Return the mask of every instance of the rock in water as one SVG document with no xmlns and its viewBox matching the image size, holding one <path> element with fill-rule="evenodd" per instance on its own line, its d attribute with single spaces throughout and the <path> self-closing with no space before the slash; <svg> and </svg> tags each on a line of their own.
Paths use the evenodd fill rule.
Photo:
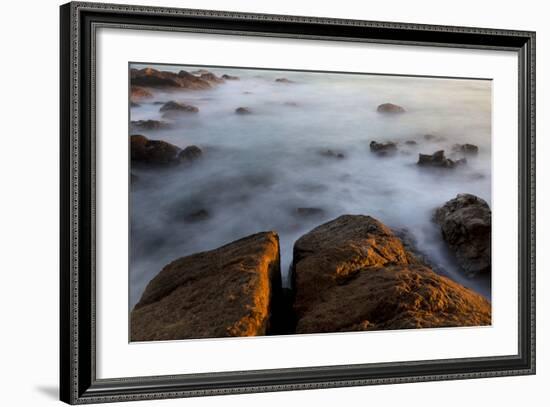
<svg viewBox="0 0 550 407">
<path fill-rule="evenodd" d="M 196 113 L 200 111 L 197 107 L 190 105 L 174 101 L 169 101 L 162 105 L 160 109 L 160 112 L 165 112 L 188 113 Z"/>
<path fill-rule="evenodd" d="M 178 155 L 179 151 L 178 147 L 162 140 L 151 140 L 142 135 L 132 135 L 130 138 L 130 151 L 132 163 L 156 166 L 161 166 L 174 165 L 179 163 Z"/>
<path fill-rule="evenodd" d="M 222 79 L 229 80 L 239 80 L 239 77 L 227 74 L 223 74 L 222 77 Z"/>
<path fill-rule="evenodd" d="M 274 303 L 281 294 L 280 283 L 279 239 L 275 232 L 263 232 L 246 237 L 214 250 L 195 254 L 178 259 L 167 265 L 147 286 L 140 300 L 131 312 L 131 341 L 173 340 L 195 338 L 227 337 L 264 335 L 269 332 Z"/>
<path fill-rule="evenodd" d="M 455 168 L 458 166 L 466 164 L 467 162 L 465 158 L 462 158 L 458 160 L 454 160 L 450 159 L 445 156 L 444 150 L 439 150 L 432 154 L 419 154 L 417 165 L 422 166 L 430 167 L 449 168 Z"/>
<path fill-rule="evenodd" d="M 178 73 L 167 71 L 160 71 L 152 68 L 136 69 L 135 68 L 130 70 L 130 81 L 132 86 L 140 86 L 156 88 L 176 88 L 194 90 L 208 89 L 212 87 L 211 83 L 204 79 L 203 79 L 183 70 Z"/>
<path fill-rule="evenodd" d="M 491 211 L 487 202 L 477 196 L 469 194 L 459 194 L 456 198 L 449 201 L 435 212 L 435 221 L 440 226 L 444 240 L 455 253 L 458 261 L 461 266 L 468 275 L 473 275 L 490 272 L 491 268 Z"/>
<path fill-rule="evenodd" d="M 397 144 L 393 142 L 379 143 L 375 141 L 371 141 L 369 145 L 370 149 L 370 151 L 375 153 L 379 155 L 385 155 L 389 154 L 394 153 L 397 151 Z"/>
<path fill-rule="evenodd" d="M 148 99 L 153 97 L 152 93 L 145 89 L 137 86 L 131 86 L 130 101 L 137 104 L 137 102 L 141 101 L 145 99 Z"/>
<path fill-rule="evenodd" d="M 236 114 L 247 115 L 245 114 L 250 114 L 253 112 L 247 107 L 237 107 L 235 111 Z"/>
<path fill-rule="evenodd" d="M 446 278 L 436 274 L 408 251 L 390 229 L 378 221 L 368 216 L 354 215 L 345 215 L 320 226 L 303 236 L 295 243 L 292 273 L 295 290 L 294 310 L 296 317 L 296 333 L 309 333 L 434 327 L 487 325 L 491 323 L 491 306 L 487 300 L 470 290 Z"/>
<path fill-rule="evenodd" d="M 202 156 L 202 150 L 198 147 L 194 145 L 192 145 L 187 147 L 180 152 L 178 156 L 180 161 L 183 162 L 189 162 L 194 161 Z"/>
<path fill-rule="evenodd" d="M 453 152 L 465 154 L 470 155 L 477 155 L 479 150 L 478 146 L 471 144 L 467 143 L 465 144 L 457 144 L 453 145 L 452 150 Z"/>
<path fill-rule="evenodd" d="M 391 103 L 386 103 L 379 105 L 377 108 L 377 112 L 382 113 L 404 113 L 406 110 L 402 107 L 398 105 Z"/>
<path fill-rule="evenodd" d="M 131 126 L 137 129 L 153 130 L 157 130 L 169 128 L 170 127 L 169 123 L 162 121 L 148 119 L 150 120 L 145 120 L 131 121 Z"/>
</svg>

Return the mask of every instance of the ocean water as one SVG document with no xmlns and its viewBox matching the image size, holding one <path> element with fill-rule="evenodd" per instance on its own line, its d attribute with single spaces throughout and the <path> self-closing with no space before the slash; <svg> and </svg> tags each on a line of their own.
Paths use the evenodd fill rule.
<svg viewBox="0 0 550 407">
<path fill-rule="evenodd" d="M 130 308 L 138 301 L 146 285 L 165 265 L 179 257 L 215 248 L 253 233 L 274 229 L 280 236 L 283 281 L 287 281 L 294 241 L 314 227 L 344 214 L 361 214 L 373 216 L 395 230 L 405 230 L 413 238 L 418 249 L 430 259 L 436 271 L 490 298 L 490 277 L 467 279 L 442 240 L 439 228 L 432 220 L 433 210 L 460 193 L 472 193 L 491 203 L 491 81 L 476 80 L 236 69 L 206 67 L 212 73 L 237 75 L 241 80 L 227 81 L 209 90 L 195 91 L 154 91 L 154 98 L 130 109 L 131 120 L 161 119 L 158 102 L 174 100 L 197 106 L 201 112 L 183 116 L 168 129 L 131 131 L 180 146 L 198 145 L 203 151 L 203 158 L 192 165 L 160 170 L 130 169 L 140 179 L 131 186 L 130 212 L 131 234 L 130 270 Z M 443 148 L 449 158 L 461 158 L 450 153 L 454 143 L 473 143 L 479 147 L 479 155 L 467 158 L 467 166 L 450 170 L 419 168 L 416 164 L 419 153 L 432 153 Z M 374 140 L 379 142 L 394 141 L 400 143 L 397 154 L 382 157 L 370 152 L 369 143 Z M 403 114 L 389 115 L 376 112 L 377 105 L 388 102 L 398 104 L 408 111 Z M 201 67 L 160 66 L 161 70 L 197 70 Z M 309 215 L 299 215 L 296 208 L 317 208 L 321 210 Z M 327 157 L 320 153 L 329 150 L 343 154 L 345 158 Z M 253 112 L 248 115 L 234 114 L 237 107 L 247 107 Z M 208 217 L 189 220 L 200 210 L 207 211 Z M 436 135 L 439 140 L 425 141 L 424 134 Z M 289 78 L 293 83 L 278 83 L 275 78 Z M 405 140 L 416 140 L 418 145 L 404 145 Z"/>
</svg>

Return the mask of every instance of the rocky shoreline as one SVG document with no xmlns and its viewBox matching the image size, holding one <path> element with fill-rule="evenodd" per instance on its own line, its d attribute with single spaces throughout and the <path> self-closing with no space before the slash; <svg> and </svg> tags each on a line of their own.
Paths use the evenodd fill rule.
<svg viewBox="0 0 550 407">
<path fill-rule="evenodd" d="M 403 236 L 372 216 L 347 214 L 323 223 L 331 215 L 324 204 L 307 202 L 287 210 L 296 222 L 306 220 L 313 229 L 302 229 L 293 245 L 289 287 L 282 284 L 279 237 L 277 230 L 252 234 L 212 250 L 181 257 L 166 265 L 149 283 L 131 313 L 130 336 L 132 341 L 176 340 L 181 339 L 402 329 L 491 325 L 491 304 L 483 296 L 443 275 L 423 253 L 419 253 Z M 160 130 L 178 128 L 179 121 L 204 115 L 203 104 L 173 100 L 175 91 L 195 91 L 208 90 L 230 81 L 242 81 L 239 77 L 226 74 L 217 75 L 206 70 L 171 72 L 146 68 L 131 70 L 130 107 L 148 104 L 156 118 L 144 115 L 130 123 L 130 155 L 132 165 L 131 184 L 145 185 L 147 172 L 170 171 L 177 167 L 185 171 L 203 170 L 199 161 L 212 162 L 215 155 L 211 146 L 171 139 L 175 144 L 149 136 Z M 491 274 L 491 210 L 485 200 L 470 194 L 460 194 L 433 211 L 433 223 L 441 230 L 441 238 L 466 277 Z M 405 141 L 383 140 L 364 140 L 374 160 L 389 160 L 400 154 L 419 172 L 451 174 L 469 167 L 481 148 L 471 143 L 449 144 L 443 135 L 421 133 Z M 353 153 L 346 147 L 321 145 L 312 151 L 311 158 L 335 166 L 350 161 Z M 181 216 L 187 227 L 206 224 L 217 213 L 202 201 Z M 411 114 L 411 108 L 383 102 L 373 112 L 383 120 L 398 120 Z M 226 112 L 240 122 L 252 120 L 263 113 L 255 103 L 231 106 Z M 294 88 L 296 81 L 281 77 L 274 79 L 273 86 Z M 152 101 L 157 91 L 163 91 L 162 101 Z M 303 105 L 288 101 L 284 104 L 298 109 Z M 259 178 L 254 183 L 269 182 Z"/>
<path fill-rule="evenodd" d="M 423 258 L 415 253 L 387 226 L 370 216 L 358 215 L 343 215 L 313 229 L 295 242 L 291 270 L 292 288 L 284 288 L 281 283 L 279 238 L 276 232 L 264 232 L 249 236 L 213 250 L 182 257 L 167 265 L 147 286 L 140 300 L 131 312 L 131 341 L 171 340 L 199 338 L 340 332 L 491 325 L 491 304 L 483 296 L 433 271 Z M 458 234 L 464 224 L 486 221 L 485 214 L 467 205 L 480 205 L 479 201 L 460 195 L 436 211 L 438 219 L 459 201 L 465 213 L 463 217 L 453 211 L 454 218 Z M 481 233 L 471 244 L 486 243 L 487 236 Z M 444 238 L 449 233 L 448 221 L 442 228 Z M 459 252 L 459 260 L 467 250 L 461 246 Z M 455 247 L 455 240 L 448 240 L 450 247 Z M 472 270 L 469 262 L 464 271 Z"/>
</svg>

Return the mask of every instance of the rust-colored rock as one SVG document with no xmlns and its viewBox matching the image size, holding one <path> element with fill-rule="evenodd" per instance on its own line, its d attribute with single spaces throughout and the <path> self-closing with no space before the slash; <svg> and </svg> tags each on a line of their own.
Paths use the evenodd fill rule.
<svg viewBox="0 0 550 407">
<path fill-rule="evenodd" d="M 176 88 L 192 90 L 210 89 L 213 85 L 208 81 L 183 70 L 177 73 L 166 71 L 161 71 L 151 68 L 146 68 L 142 69 L 131 69 L 130 74 L 130 81 L 132 86 L 159 88 Z"/>
<path fill-rule="evenodd" d="M 131 341 L 176 340 L 178 339 L 264 335 L 269 332 L 273 308 L 280 293 L 280 279 L 279 242 L 277 234 L 273 232 L 263 232 L 246 237 L 214 250 L 195 254 L 178 259 L 167 265 L 148 285 L 140 300 L 131 313 Z"/>
<path fill-rule="evenodd" d="M 296 333 L 336 332 L 347 331 L 459 326 L 477 326 L 491 324 L 491 306 L 487 300 L 470 290 L 434 272 L 420 262 L 386 226 L 369 216 L 345 215 L 320 226 L 303 236 L 294 245 L 293 277 L 295 290 L 294 310 L 296 317 Z"/>
<path fill-rule="evenodd" d="M 142 100 L 151 98 L 153 97 L 152 93 L 148 91 L 148 90 L 141 87 L 135 86 L 131 86 L 131 91 L 130 98 L 131 102 L 136 103 Z"/>
</svg>

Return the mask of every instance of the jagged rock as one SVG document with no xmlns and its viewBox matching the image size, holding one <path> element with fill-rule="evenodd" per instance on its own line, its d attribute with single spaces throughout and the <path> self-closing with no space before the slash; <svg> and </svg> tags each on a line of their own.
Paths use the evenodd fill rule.
<svg viewBox="0 0 550 407">
<path fill-rule="evenodd" d="M 371 141 L 369 145 L 370 149 L 370 151 L 375 153 L 379 155 L 386 155 L 391 153 L 395 153 L 397 150 L 397 144 L 393 142 L 381 143 L 379 143 L 375 141 Z"/>
<path fill-rule="evenodd" d="M 178 154 L 180 149 L 176 146 L 161 140 L 151 140 L 142 135 L 132 135 L 130 138 L 130 147 L 131 159 L 133 163 L 140 164 L 160 166 L 174 165 L 179 163 Z"/>
<path fill-rule="evenodd" d="M 443 238 L 456 255 L 457 260 L 465 272 L 469 275 L 476 275 L 480 273 L 488 273 L 491 269 L 491 211 L 487 202 L 477 196 L 469 194 L 460 194 L 436 210 L 434 218 L 436 222 L 441 228 Z"/>
<path fill-rule="evenodd" d="M 458 160 L 453 160 L 446 157 L 443 150 L 439 150 L 431 155 L 427 154 L 419 154 L 417 165 L 422 166 L 444 168 L 454 168 L 458 166 L 466 164 L 467 162 L 465 158 L 462 158 Z"/>
<path fill-rule="evenodd" d="M 171 87 L 184 89 L 195 90 L 208 89 L 212 87 L 211 83 L 204 79 L 203 79 L 183 70 L 176 74 L 177 73 L 166 71 L 160 71 L 152 68 L 136 69 L 135 68 L 130 70 L 130 81 L 132 85 L 157 88 Z"/>
<path fill-rule="evenodd" d="M 180 258 L 165 266 L 159 274 L 149 282 L 140 300 L 131 312 L 130 333 L 131 341 L 175 340 L 193 338 L 210 338 L 265 335 L 270 332 L 277 304 L 281 297 L 279 239 L 275 232 L 263 232 L 240 239 L 217 249 Z"/>
<path fill-rule="evenodd" d="M 201 157 L 202 155 L 202 150 L 198 147 L 194 145 L 191 145 L 182 150 L 179 154 L 178 157 L 181 162 L 190 162 L 195 160 Z"/>
<path fill-rule="evenodd" d="M 223 79 L 228 80 L 239 80 L 239 77 L 227 74 L 223 74 L 222 77 Z"/>
<path fill-rule="evenodd" d="M 398 105 L 391 103 L 386 103 L 379 105 L 377 108 L 377 112 L 382 113 L 404 113 L 406 110 L 402 107 Z"/>
<path fill-rule="evenodd" d="M 324 157 L 331 158 L 339 159 L 343 159 L 346 157 L 345 153 L 344 153 L 340 151 L 336 151 L 331 149 L 329 149 L 325 150 L 319 151 L 319 154 Z"/>
<path fill-rule="evenodd" d="M 460 153 L 468 155 L 477 155 L 479 150 L 478 146 L 471 144 L 468 143 L 464 144 L 454 144 L 452 148 L 452 152 Z"/>
<path fill-rule="evenodd" d="M 238 107 L 235 111 L 235 113 L 243 115 L 250 114 L 253 112 L 247 107 Z"/>
<path fill-rule="evenodd" d="M 131 121 L 131 125 L 132 127 L 137 129 L 154 130 L 158 130 L 168 128 L 171 126 L 166 122 L 157 120 L 139 120 L 137 121 Z"/>
<path fill-rule="evenodd" d="M 296 321 L 296 334 L 311 333 L 368 330 L 487 325 L 491 323 L 491 306 L 487 300 L 470 290 L 434 272 L 418 260 L 386 226 L 369 216 L 345 215 L 314 229 L 295 242 L 292 272 L 295 290 L 294 308 Z"/>
</svg>

